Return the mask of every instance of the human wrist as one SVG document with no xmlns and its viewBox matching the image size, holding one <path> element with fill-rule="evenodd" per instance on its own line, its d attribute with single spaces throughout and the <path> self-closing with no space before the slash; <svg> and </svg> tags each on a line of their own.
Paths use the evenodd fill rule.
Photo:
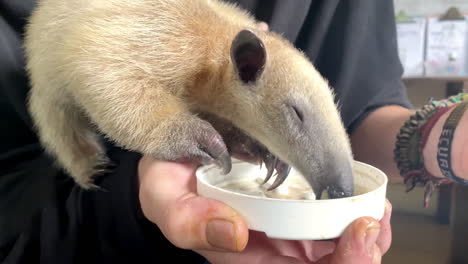
<svg viewBox="0 0 468 264">
<path fill-rule="evenodd" d="M 451 171 L 453 176 L 452 165 L 450 161 L 450 156 L 454 156 L 460 159 L 463 155 L 453 155 L 453 152 L 447 152 L 447 143 L 453 144 L 453 134 L 451 139 L 444 138 L 443 130 L 447 125 L 451 125 L 452 132 L 454 132 L 463 111 L 460 109 L 460 105 L 468 96 L 462 93 L 444 100 L 438 101 L 431 101 L 415 113 L 410 119 L 405 122 L 404 126 L 400 129 L 395 146 L 394 156 L 398 167 L 408 187 L 408 191 L 412 190 L 415 186 L 423 186 L 426 188 L 425 195 L 425 206 L 427 206 L 430 197 L 433 191 L 441 184 L 457 181 L 463 184 L 468 184 L 457 177 L 445 177 L 451 175 L 446 172 Z M 454 114 L 459 116 L 456 121 L 452 120 L 451 124 L 446 121 L 448 117 Z M 454 145 L 454 151 L 459 151 L 463 144 Z M 443 170 L 439 170 L 439 164 L 444 165 Z M 458 142 L 465 137 L 457 137 Z"/>
</svg>

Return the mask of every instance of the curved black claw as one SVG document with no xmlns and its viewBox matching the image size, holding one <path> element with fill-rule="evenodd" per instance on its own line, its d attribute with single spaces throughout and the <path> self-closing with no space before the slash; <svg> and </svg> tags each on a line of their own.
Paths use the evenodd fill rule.
<svg viewBox="0 0 468 264">
<path fill-rule="evenodd" d="M 268 189 L 268 191 L 274 190 L 275 189 L 283 183 L 289 174 L 290 170 L 291 170 L 291 166 L 279 160 L 278 161 L 276 167 L 276 172 L 277 170 L 276 177 L 276 178 L 274 182 Z"/>
<path fill-rule="evenodd" d="M 262 185 L 269 181 L 269 180 L 273 174 L 278 162 L 278 159 L 270 153 L 267 153 L 264 158 L 265 167 L 267 168 L 267 174 L 264 181 L 263 181 Z"/>
<path fill-rule="evenodd" d="M 215 161 L 216 165 L 223 169 L 223 173 L 226 174 L 227 174 L 231 171 L 232 167 L 232 164 L 231 157 L 228 151 L 224 151 L 217 157 L 216 157 Z"/>
</svg>

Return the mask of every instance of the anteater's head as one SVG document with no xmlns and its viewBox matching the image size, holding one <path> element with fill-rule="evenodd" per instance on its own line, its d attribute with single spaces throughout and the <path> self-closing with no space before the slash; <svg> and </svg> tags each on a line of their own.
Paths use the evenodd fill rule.
<svg viewBox="0 0 468 264">
<path fill-rule="evenodd" d="M 279 174 L 275 186 L 279 185 L 289 172 L 288 164 L 301 172 L 310 183 L 318 197 L 326 190 L 331 199 L 353 195 L 352 156 L 349 141 L 334 100 L 332 92 L 329 86 L 306 57 L 289 43 L 275 34 L 242 30 L 232 40 L 230 47 L 230 61 L 220 83 L 224 87 L 218 98 L 214 114 L 232 124 L 233 128 L 226 129 L 226 123 L 213 121 L 223 136 L 226 144 L 232 155 L 251 161 L 263 160 L 271 170 L 276 168 Z"/>
</svg>

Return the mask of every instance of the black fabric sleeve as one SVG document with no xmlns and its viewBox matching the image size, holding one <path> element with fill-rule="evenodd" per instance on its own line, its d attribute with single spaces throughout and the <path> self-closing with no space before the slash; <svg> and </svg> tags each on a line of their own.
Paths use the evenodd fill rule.
<svg viewBox="0 0 468 264">
<path fill-rule="evenodd" d="M 399 105 L 404 107 L 411 108 L 401 78 L 403 71 L 398 55 L 393 1 L 381 0 L 372 1 L 364 0 L 343 1 L 332 0 L 328 1 L 316 1 L 311 7 L 300 36 L 297 41 L 297 46 L 306 52 L 324 77 L 329 80 L 330 84 L 335 90 L 336 96 L 345 125 L 350 134 L 369 113 L 379 107 L 387 105 Z"/>
</svg>

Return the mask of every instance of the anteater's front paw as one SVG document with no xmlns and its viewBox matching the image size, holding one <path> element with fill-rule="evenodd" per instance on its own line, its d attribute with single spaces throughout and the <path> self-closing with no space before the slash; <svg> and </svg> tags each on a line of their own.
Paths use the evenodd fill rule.
<svg viewBox="0 0 468 264">
<path fill-rule="evenodd" d="M 162 158 L 181 162 L 186 161 L 195 161 L 201 164 L 206 165 L 214 164 L 223 169 L 224 174 L 230 172 L 232 164 L 230 155 L 221 135 L 217 132 L 209 122 L 196 118 L 187 121 L 181 122 L 172 131 L 171 139 L 169 144 L 167 144 L 166 149 L 160 152 L 165 153 Z"/>
</svg>

